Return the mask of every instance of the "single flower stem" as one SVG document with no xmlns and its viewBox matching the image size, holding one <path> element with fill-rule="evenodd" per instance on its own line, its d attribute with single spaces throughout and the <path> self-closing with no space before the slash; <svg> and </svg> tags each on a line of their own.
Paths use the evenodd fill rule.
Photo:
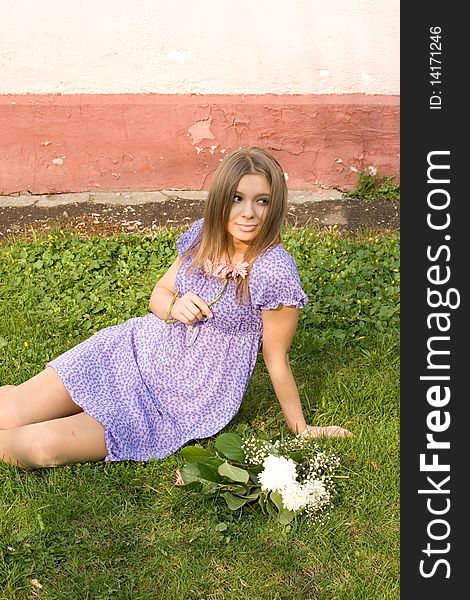
<svg viewBox="0 0 470 600">
<path fill-rule="evenodd" d="M 219 300 L 223 293 L 227 285 L 229 278 L 229 276 L 227 276 L 219 293 L 216 297 L 216 298 L 209 302 L 208 301 L 208 305 L 209 307 L 216 303 Z"/>
</svg>

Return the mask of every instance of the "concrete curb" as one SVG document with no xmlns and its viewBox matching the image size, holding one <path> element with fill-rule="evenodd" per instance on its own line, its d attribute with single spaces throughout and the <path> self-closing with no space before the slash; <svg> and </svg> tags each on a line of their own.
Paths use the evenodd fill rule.
<svg viewBox="0 0 470 600">
<path fill-rule="evenodd" d="M 17 195 L 0 196 L 0 207 L 27 207 L 34 206 L 40 208 L 56 207 L 71 204 L 80 204 L 84 203 L 95 204 L 102 204 L 116 206 L 127 206 L 183 200 L 205 201 L 207 197 L 207 191 L 187 190 L 170 190 L 139 192 L 86 192 L 40 195 L 21 194 Z M 342 192 L 335 190 L 321 190 L 317 191 L 289 191 L 289 203 L 296 204 L 308 202 L 319 202 L 329 200 L 342 200 Z"/>
</svg>

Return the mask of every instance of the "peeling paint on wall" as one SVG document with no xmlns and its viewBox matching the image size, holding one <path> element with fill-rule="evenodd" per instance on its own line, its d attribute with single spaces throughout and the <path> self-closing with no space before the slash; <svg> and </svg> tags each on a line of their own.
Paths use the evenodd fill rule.
<svg viewBox="0 0 470 600">
<path fill-rule="evenodd" d="M 212 140 L 216 138 L 211 131 L 210 128 L 212 120 L 212 116 L 207 119 L 196 121 L 188 130 L 189 135 L 191 136 L 193 145 L 197 144 L 204 139 Z"/>
</svg>

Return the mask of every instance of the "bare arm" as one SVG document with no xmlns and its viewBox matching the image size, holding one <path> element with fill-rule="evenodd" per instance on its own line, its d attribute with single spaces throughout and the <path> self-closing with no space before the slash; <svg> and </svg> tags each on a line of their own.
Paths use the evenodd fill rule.
<svg viewBox="0 0 470 600">
<path fill-rule="evenodd" d="M 177 258 L 163 276 L 156 284 L 152 292 L 149 303 L 149 309 L 157 316 L 161 319 L 165 318 L 174 295 L 176 292 L 175 285 L 176 275 L 181 263 L 180 259 Z"/>
<path fill-rule="evenodd" d="M 296 330 L 299 312 L 295 307 L 280 306 L 277 310 L 262 310 L 263 328 L 263 356 L 276 394 L 288 426 L 295 433 L 304 434 L 315 438 L 320 436 L 335 437 L 349 437 L 353 434 L 346 429 L 336 426 L 329 426 L 323 427 L 307 425 L 304 416 L 297 387 L 288 360 L 288 351 Z"/>
<path fill-rule="evenodd" d="M 281 305 L 277 310 L 262 310 L 263 330 L 263 356 L 277 397 L 288 426 L 294 433 L 301 433 L 307 430 L 306 424 L 297 387 L 291 369 L 288 358 L 288 353 L 297 325 L 299 313 L 298 308 Z"/>
<path fill-rule="evenodd" d="M 163 320 L 167 315 L 174 296 L 176 292 L 175 284 L 176 280 L 176 275 L 181 265 L 181 261 L 178 257 L 172 264 L 168 270 L 156 284 L 152 292 L 149 303 L 149 309 L 158 317 Z M 204 300 L 192 292 L 188 293 L 177 299 L 172 308 L 170 317 L 179 321 L 187 325 L 190 325 L 205 317 L 212 318 L 212 313 Z"/>
</svg>

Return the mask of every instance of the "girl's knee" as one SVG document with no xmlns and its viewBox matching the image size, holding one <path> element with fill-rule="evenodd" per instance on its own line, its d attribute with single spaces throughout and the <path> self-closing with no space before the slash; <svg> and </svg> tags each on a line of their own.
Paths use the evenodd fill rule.
<svg viewBox="0 0 470 600">
<path fill-rule="evenodd" d="M 35 466 L 40 467 L 52 467 L 65 464 L 62 448 L 61 440 L 57 439 L 57 435 L 53 433 L 47 437 L 36 440 L 33 451 L 32 458 L 35 463 Z"/>
<path fill-rule="evenodd" d="M 104 459 L 107 453 L 103 426 L 91 417 L 82 413 L 65 419 L 59 419 L 27 425 L 0 432 L 3 442 L 0 438 L 0 461 L 2 450 L 7 458 L 6 462 L 33 468 L 50 467 L 87 461 L 94 461 Z"/>
<path fill-rule="evenodd" d="M 18 412 L 18 406 L 15 400 L 15 396 L 16 386 L 3 386 L 0 390 L 0 429 L 11 429 L 17 427 L 21 424 Z M 3 389 L 8 388 L 10 389 Z"/>
<path fill-rule="evenodd" d="M 26 426 L 15 430 L 11 433 L 16 437 L 14 445 L 15 454 L 18 461 L 22 466 L 33 468 L 52 467 L 61 464 L 60 445 L 54 434 L 47 436 L 38 435 L 34 430 Z"/>
</svg>

